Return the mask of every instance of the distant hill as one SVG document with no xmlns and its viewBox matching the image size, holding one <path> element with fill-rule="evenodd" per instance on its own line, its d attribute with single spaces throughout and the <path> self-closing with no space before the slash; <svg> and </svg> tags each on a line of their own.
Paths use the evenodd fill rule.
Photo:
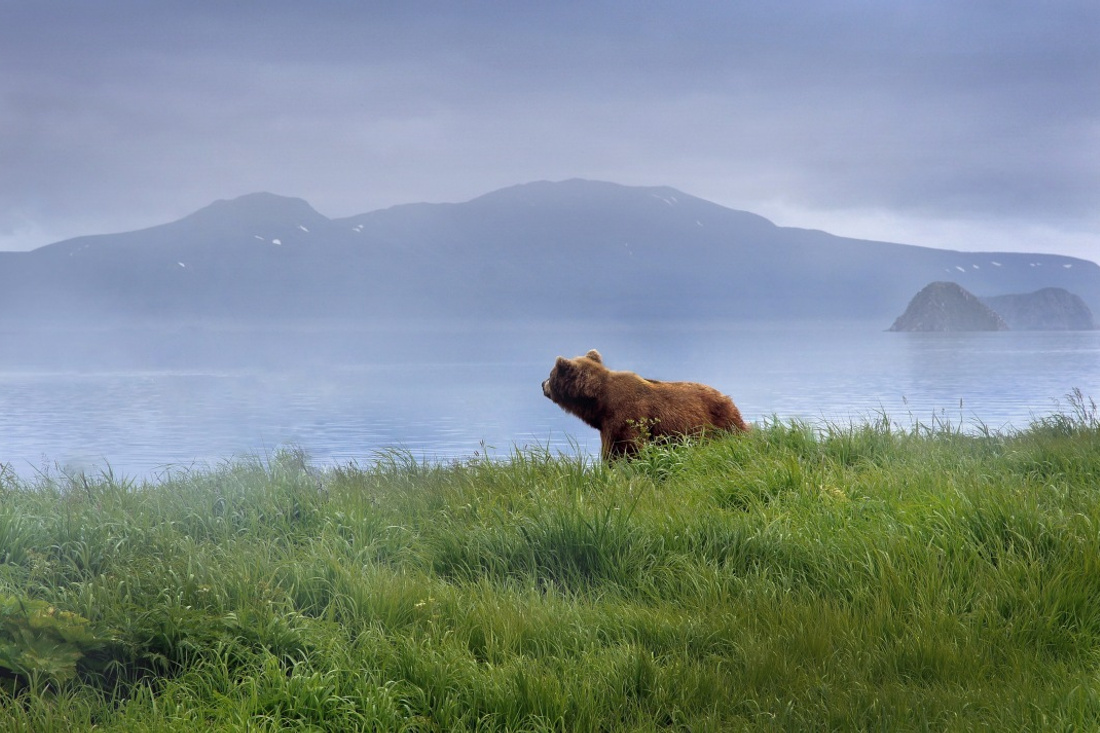
<svg viewBox="0 0 1100 733">
<path fill-rule="evenodd" d="M 1032 293 L 1003 295 L 984 298 L 982 300 L 1004 318 L 1012 330 L 1094 330 L 1097 326 L 1092 311 L 1080 297 L 1062 288 L 1045 288 Z"/>
<path fill-rule="evenodd" d="M 1029 294 L 1012 294 L 979 298 L 954 282 L 933 282 L 914 296 L 903 314 L 896 319 L 889 331 L 985 331 L 1008 330 L 1093 330 L 1096 325 L 1091 311 L 1081 298 L 1061 288 L 1045 288 Z"/>
<path fill-rule="evenodd" d="M 636 319 L 669 318 L 730 319 L 893 318 L 925 283 L 950 277 L 981 296 L 1058 287 L 1080 294 L 1091 309 L 1100 309 L 1100 266 L 1084 260 L 1054 255 L 971 253 L 842 238 L 818 231 L 778 227 L 758 215 L 726 208 L 667 187 L 632 187 L 582 180 L 520 184 L 459 204 L 409 204 L 340 219 L 327 219 L 303 200 L 259 193 L 217 202 L 178 221 L 134 232 L 80 237 L 26 252 L 0 252 L 0 319 L 12 321 L 143 318 L 188 320 L 218 318 L 270 320 L 309 317 L 380 320 L 401 317 L 488 317 Z"/>
<path fill-rule="evenodd" d="M 1000 315 L 974 295 L 956 283 L 939 281 L 929 284 L 914 296 L 903 314 L 894 321 L 889 331 L 924 332 L 991 331 L 1009 330 L 1008 325 Z"/>
</svg>

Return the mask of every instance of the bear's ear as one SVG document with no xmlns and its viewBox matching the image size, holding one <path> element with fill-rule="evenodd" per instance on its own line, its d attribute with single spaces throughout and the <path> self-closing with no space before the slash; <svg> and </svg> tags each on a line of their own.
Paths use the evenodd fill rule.
<svg viewBox="0 0 1100 733">
<path fill-rule="evenodd" d="M 602 358 L 600 354 L 597 350 L 594 349 L 587 351 L 586 358 L 590 359 L 598 363 L 602 364 Z"/>
<path fill-rule="evenodd" d="M 555 363 L 555 367 L 558 369 L 569 370 L 572 366 L 572 362 L 568 359 L 561 356 L 558 356 Z"/>
</svg>

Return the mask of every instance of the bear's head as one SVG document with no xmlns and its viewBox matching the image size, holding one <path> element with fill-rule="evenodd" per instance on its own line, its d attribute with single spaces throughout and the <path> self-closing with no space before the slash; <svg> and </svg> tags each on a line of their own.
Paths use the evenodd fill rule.
<svg viewBox="0 0 1100 733">
<path fill-rule="evenodd" d="M 595 401 L 600 397 L 603 383 L 607 370 L 598 351 L 593 348 L 584 355 L 571 359 L 558 357 L 549 377 L 542 384 L 542 389 L 545 396 L 567 411 L 586 419 L 586 415 L 595 405 Z"/>
</svg>

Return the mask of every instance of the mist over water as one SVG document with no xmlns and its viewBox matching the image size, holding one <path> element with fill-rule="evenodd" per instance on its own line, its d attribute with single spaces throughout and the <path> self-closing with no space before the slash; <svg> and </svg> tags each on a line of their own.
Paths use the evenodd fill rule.
<svg viewBox="0 0 1100 733">
<path fill-rule="evenodd" d="M 318 465 L 371 462 L 382 450 L 405 449 L 418 459 L 447 460 L 482 452 L 505 457 L 516 447 L 542 446 L 555 452 L 597 454 L 598 434 L 542 397 L 540 386 L 557 355 L 574 356 L 597 347 L 611 369 L 628 369 L 655 379 L 702 381 L 730 394 L 749 420 L 796 418 L 845 424 L 888 416 L 902 426 L 936 421 L 1001 430 L 1026 427 L 1030 420 L 1066 406 L 1064 396 L 1074 388 L 1100 398 L 1100 332 L 1010 332 L 958 334 L 887 334 L 879 322 L 769 325 L 673 323 L 626 325 L 593 322 L 543 323 L 497 321 L 393 324 L 375 327 L 328 323 L 262 327 L 227 324 L 164 328 L 135 324 L 91 331 L 5 331 L 0 356 L 0 462 L 24 478 L 41 471 L 113 471 L 116 475 L 154 479 L 168 470 L 206 467 L 239 457 L 264 457 L 283 446 L 303 449 Z"/>
</svg>

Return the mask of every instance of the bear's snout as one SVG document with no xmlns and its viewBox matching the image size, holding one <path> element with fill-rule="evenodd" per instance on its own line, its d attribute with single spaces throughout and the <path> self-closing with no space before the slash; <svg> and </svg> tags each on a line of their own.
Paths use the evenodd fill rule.
<svg viewBox="0 0 1100 733">
<path fill-rule="evenodd" d="M 547 379 L 542 382 L 542 390 L 545 397 L 552 399 L 549 383 L 551 380 Z"/>
</svg>

